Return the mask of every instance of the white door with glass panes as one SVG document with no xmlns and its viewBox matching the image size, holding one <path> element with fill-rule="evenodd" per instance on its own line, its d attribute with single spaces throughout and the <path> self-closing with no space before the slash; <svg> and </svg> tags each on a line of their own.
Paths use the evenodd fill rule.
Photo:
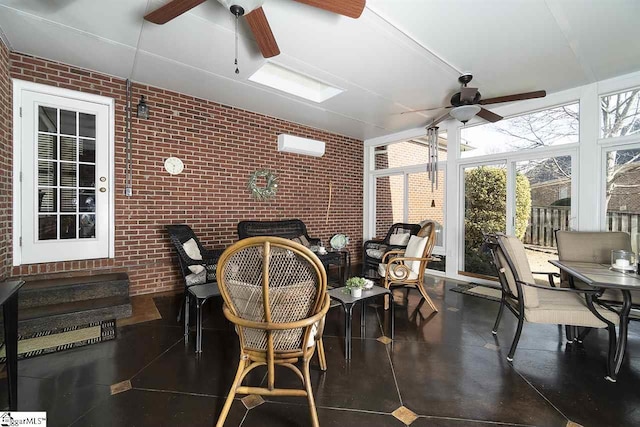
<svg viewBox="0 0 640 427">
<path fill-rule="evenodd" d="M 107 98 L 82 94 L 61 90 L 66 96 L 35 91 L 23 88 L 17 96 L 21 110 L 21 123 L 13 128 L 20 134 L 16 140 L 19 147 L 20 166 L 19 217 L 19 252 L 16 264 L 25 264 L 101 258 L 110 257 L 112 242 L 112 198 L 111 159 L 113 155 L 111 145 L 111 123 L 112 105 Z M 79 99 L 84 98 L 98 98 L 96 102 Z"/>
</svg>

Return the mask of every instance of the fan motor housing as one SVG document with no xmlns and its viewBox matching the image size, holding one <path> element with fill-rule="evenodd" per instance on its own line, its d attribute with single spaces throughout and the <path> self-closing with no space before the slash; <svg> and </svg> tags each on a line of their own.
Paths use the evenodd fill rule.
<svg viewBox="0 0 640 427">
<path fill-rule="evenodd" d="M 463 105 L 472 105 L 476 104 L 480 101 L 481 97 L 481 95 L 479 91 L 478 91 L 474 97 L 473 100 L 469 101 L 461 102 L 461 93 L 459 92 L 455 93 L 450 99 L 451 105 L 455 107 Z"/>
</svg>

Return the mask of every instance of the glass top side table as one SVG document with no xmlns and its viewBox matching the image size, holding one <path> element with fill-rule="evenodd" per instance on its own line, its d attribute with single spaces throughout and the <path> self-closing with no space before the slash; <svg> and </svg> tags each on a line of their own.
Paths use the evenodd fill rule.
<svg viewBox="0 0 640 427">
<path fill-rule="evenodd" d="M 361 297 L 353 297 L 350 293 L 346 293 L 344 287 L 332 289 L 328 291 L 330 298 L 341 303 L 345 316 L 345 359 L 351 359 L 352 323 L 352 312 L 355 304 L 362 301 L 361 320 L 361 327 L 364 332 L 365 325 L 366 307 L 365 300 L 387 294 L 391 295 L 391 290 L 380 286 L 374 286 L 370 289 L 363 289 Z M 390 331 L 390 338 L 394 339 L 394 306 L 392 297 L 391 296 Z"/>
</svg>

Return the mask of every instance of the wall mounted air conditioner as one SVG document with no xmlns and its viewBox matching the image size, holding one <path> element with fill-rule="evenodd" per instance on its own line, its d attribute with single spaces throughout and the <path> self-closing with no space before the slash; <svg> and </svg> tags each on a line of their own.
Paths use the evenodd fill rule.
<svg viewBox="0 0 640 427">
<path fill-rule="evenodd" d="M 278 137 L 278 151 L 294 153 L 319 157 L 323 156 L 325 152 L 325 142 L 284 134 L 280 134 Z"/>
</svg>

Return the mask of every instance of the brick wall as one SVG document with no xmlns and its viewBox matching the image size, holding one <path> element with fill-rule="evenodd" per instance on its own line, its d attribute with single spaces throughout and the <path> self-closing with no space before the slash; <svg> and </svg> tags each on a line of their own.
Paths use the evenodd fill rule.
<svg viewBox="0 0 640 427">
<path fill-rule="evenodd" d="M 12 103 L 11 82 L 9 72 L 9 51 L 0 38 L 0 281 L 9 275 L 11 261 L 9 257 L 9 252 L 11 248 L 11 210 L 12 204 L 11 193 L 12 171 L 12 131 L 11 127 L 12 119 Z"/>
<path fill-rule="evenodd" d="M 149 120 L 133 119 L 133 198 L 123 196 L 125 177 L 125 80 L 17 53 L 11 53 L 11 75 L 15 78 L 112 97 L 116 100 L 115 180 L 116 216 L 115 258 L 29 265 L 13 268 L 12 275 L 61 274 L 70 275 L 123 270 L 130 274 L 132 295 L 182 287 L 164 226 L 171 223 L 186 223 L 192 226 L 205 246 L 222 249 L 237 240 L 236 227 L 239 220 L 254 219 L 268 220 L 298 218 L 305 222 L 311 236 L 322 238 L 326 245 L 332 235 L 339 232 L 349 236 L 353 262 L 361 258 L 362 235 L 363 147 L 360 141 L 165 90 L 137 84 L 133 85 L 134 104 L 144 94 L 151 111 Z M 320 158 L 277 152 L 277 136 L 280 132 L 326 141 L 326 154 Z M 246 186 L 249 175 L 260 168 L 268 168 L 279 176 L 278 194 L 274 200 L 265 202 L 253 201 Z M 177 155 L 185 162 L 185 172 L 176 176 L 168 175 L 163 168 L 164 158 Z M 332 183 L 332 202 L 327 221 L 328 183 Z M 4 226 L 0 233 L 4 236 L 10 232 Z"/>
</svg>

